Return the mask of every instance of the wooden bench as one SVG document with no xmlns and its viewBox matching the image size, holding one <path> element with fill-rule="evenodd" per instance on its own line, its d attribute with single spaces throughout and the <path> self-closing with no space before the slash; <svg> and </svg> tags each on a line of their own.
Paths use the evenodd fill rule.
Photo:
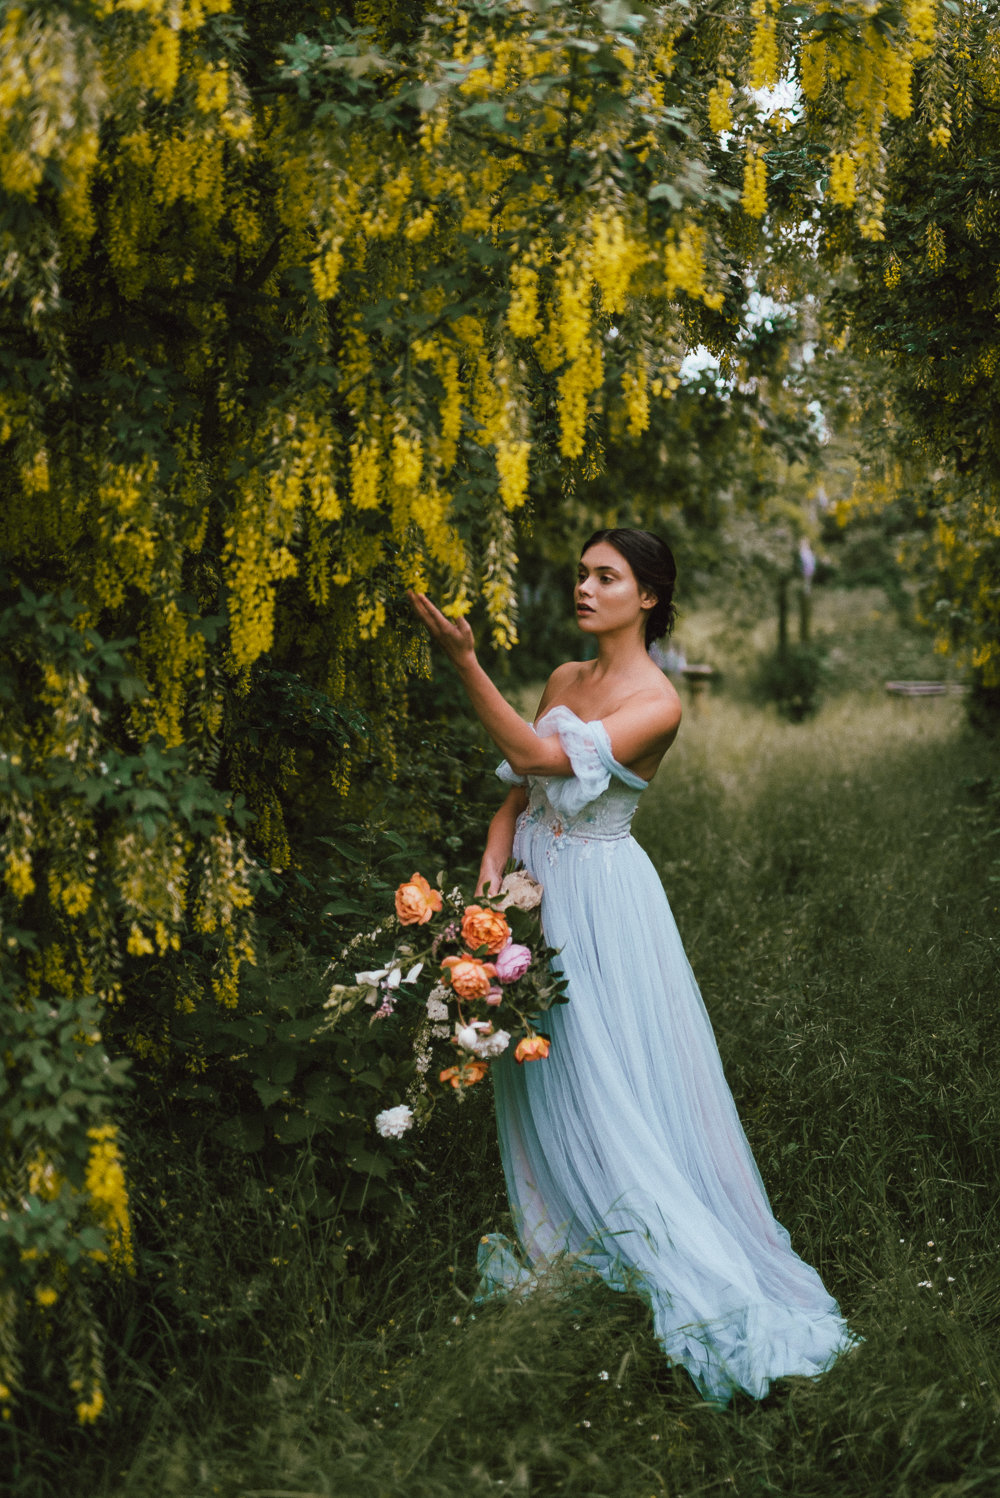
<svg viewBox="0 0 1000 1498">
<path fill-rule="evenodd" d="M 906 698 L 918 698 L 935 696 L 963 694 L 968 688 L 960 684 L 936 681 L 908 680 L 886 681 L 885 688 L 890 695 Z"/>
</svg>

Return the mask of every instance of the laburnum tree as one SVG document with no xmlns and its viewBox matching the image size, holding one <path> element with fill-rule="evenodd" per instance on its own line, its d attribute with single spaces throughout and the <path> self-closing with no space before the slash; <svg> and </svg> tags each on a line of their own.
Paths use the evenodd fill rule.
<svg viewBox="0 0 1000 1498">
<path fill-rule="evenodd" d="M 923 616 L 935 628 L 940 649 L 972 674 L 975 708 L 994 704 L 982 718 L 996 726 L 1000 691 L 1000 297 L 996 283 L 1000 249 L 998 122 L 1000 118 L 1000 8 L 987 4 L 944 6 L 938 20 L 938 44 L 913 73 L 914 113 L 894 121 L 883 137 L 886 156 L 884 234 L 879 243 L 861 243 L 850 231 L 851 194 L 840 190 L 829 224 L 838 244 L 849 243 L 858 282 L 827 309 L 854 363 L 855 412 L 864 462 L 853 493 L 837 507 L 841 523 L 879 524 L 898 539 L 900 561 L 917 581 Z"/>
<path fill-rule="evenodd" d="M 19 1341 L 35 1316 L 48 1349 L 58 1315 L 79 1420 L 95 1420 L 102 1406 L 98 1327 L 87 1308 L 89 1282 L 132 1258 L 124 1153 L 113 1119 L 125 1048 L 137 1077 L 204 1074 L 210 1053 L 254 1054 L 273 1039 L 251 984 L 253 882 L 299 867 L 305 831 L 288 814 L 305 781 L 317 809 L 356 789 L 366 763 L 389 776 L 405 742 L 405 683 L 426 661 L 399 602 L 403 588 L 431 586 L 453 615 L 478 605 L 497 645 L 514 640 L 515 522 L 552 470 L 596 472 L 607 418 L 641 436 L 656 402 L 670 401 L 685 350 L 697 342 L 723 352 L 738 339 L 749 268 L 763 255 L 791 276 L 821 176 L 865 243 L 884 234 L 884 128 L 912 111 L 911 77 L 935 57 L 936 0 L 628 4 L 561 0 L 326 4 L 277 0 L 22 0 L 0 6 L 0 635 L 0 774 L 4 790 L 0 859 L 6 1083 L 0 1099 L 0 1402 L 15 1397 Z M 289 1026 L 255 1091 L 284 1129 L 303 1128 Z M 761 91 L 798 77 L 811 130 L 803 144 Z M 324 1115 L 344 1159 L 363 1164 L 364 1119 L 346 1102 Z M 275 729 L 275 702 L 300 725 L 296 743 Z M 932 124 L 940 142 L 945 101 L 924 90 Z"/>
</svg>

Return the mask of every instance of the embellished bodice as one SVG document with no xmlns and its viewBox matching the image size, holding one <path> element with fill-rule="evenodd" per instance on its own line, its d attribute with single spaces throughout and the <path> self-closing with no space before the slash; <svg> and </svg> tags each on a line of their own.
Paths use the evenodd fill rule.
<svg viewBox="0 0 1000 1498">
<path fill-rule="evenodd" d="M 526 784 L 530 802 L 518 821 L 518 839 L 533 830 L 557 840 L 608 843 L 629 837 L 632 818 L 646 782 L 615 759 L 607 731 L 599 720 L 586 723 L 565 707 L 559 705 L 545 714 L 534 727 L 541 738 L 557 734 L 575 773 L 564 776 L 518 776 L 505 760 L 496 773 L 507 784 Z"/>
</svg>

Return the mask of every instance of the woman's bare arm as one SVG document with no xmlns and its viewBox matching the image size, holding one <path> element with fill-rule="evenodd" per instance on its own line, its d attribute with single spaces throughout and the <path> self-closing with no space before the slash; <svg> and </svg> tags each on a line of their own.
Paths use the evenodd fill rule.
<svg viewBox="0 0 1000 1498">
<path fill-rule="evenodd" d="M 502 695 L 477 660 L 471 627 L 465 619 L 454 622 L 445 617 L 424 594 L 408 593 L 413 610 L 454 665 L 474 711 L 515 772 L 521 775 L 569 776 L 575 773 L 557 735 L 539 737 Z M 680 706 L 676 694 L 660 688 L 637 691 L 623 706 L 603 718 L 616 759 L 627 765 L 665 751 L 675 736 L 680 718 Z M 543 707 L 554 694 L 556 673 L 546 689 Z"/>
<path fill-rule="evenodd" d="M 503 876 L 504 868 L 512 853 L 516 819 L 527 805 L 527 796 L 523 787 L 513 787 L 490 822 L 486 845 L 482 858 L 477 886 L 477 893 L 498 893 Z"/>
<path fill-rule="evenodd" d="M 454 622 L 446 618 L 426 596 L 411 591 L 408 595 L 414 611 L 427 628 L 433 640 L 443 649 L 455 668 L 477 717 L 517 774 L 572 775 L 572 767 L 557 738 L 540 740 L 532 729 L 506 700 L 478 662 L 471 628 L 465 619 Z"/>
</svg>

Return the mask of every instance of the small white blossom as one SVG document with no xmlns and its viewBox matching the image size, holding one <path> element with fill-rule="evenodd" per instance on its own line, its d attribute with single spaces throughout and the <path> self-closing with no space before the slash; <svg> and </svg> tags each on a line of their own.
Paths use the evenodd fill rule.
<svg viewBox="0 0 1000 1498">
<path fill-rule="evenodd" d="M 478 1058 L 488 1060 L 500 1055 L 507 1049 L 510 1041 L 510 1034 L 502 1029 L 482 1037 L 477 1043 L 474 1049 Z"/>
<path fill-rule="evenodd" d="M 378 1133 L 384 1138 L 398 1138 L 411 1128 L 414 1120 L 413 1110 L 408 1106 L 404 1104 L 380 1112 L 376 1117 L 375 1126 Z"/>
<path fill-rule="evenodd" d="M 416 963 L 404 977 L 401 966 L 394 962 L 383 968 L 355 973 L 356 984 L 367 986 L 365 997 L 366 1004 L 375 1004 L 379 987 L 384 981 L 384 986 L 390 990 L 398 987 L 401 982 L 410 983 L 414 982 L 422 970 L 423 962 Z"/>
<path fill-rule="evenodd" d="M 447 1020 L 449 1016 L 448 1006 L 442 997 L 447 991 L 440 987 L 434 989 L 428 997 L 426 1008 L 427 1015 L 430 1020 L 436 1021 Z"/>
<path fill-rule="evenodd" d="M 481 1032 L 489 1032 L 491 1027 L 488 1021 L 475 1021 L 465 1026 L 456 1023 L 455 1030 L 455 1040 L 459 1047 L 470 1052 L 476 1052 L 480 1041 Z"/>
</svg>

